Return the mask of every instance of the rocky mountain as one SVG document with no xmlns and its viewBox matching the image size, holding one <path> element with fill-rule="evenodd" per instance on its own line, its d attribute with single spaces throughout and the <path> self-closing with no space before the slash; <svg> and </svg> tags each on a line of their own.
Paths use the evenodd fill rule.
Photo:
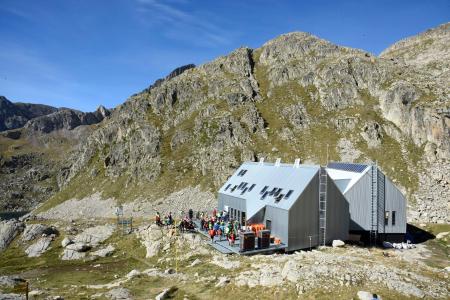
<svg viewBox="0 0 450 300">
<path fill-rule="evenodd" d="M 407 194 L 410 206 L 410 219 L 437 222 L 448 222 L 448 200 L 450 196 L 450 148 L 449 129 L 450 125 L 449 74 L 443 66 L 438 72 L 433 66 L 441 65 L 442 53 L 450 53 L 448 41 L 450 27 L 446 24 L 394 45 L 377 57 L 367 52 L 336 45 L 307 33 L 296 32 L 282 35 L 266 43 L 257 49 L 240 48 L 227 55 L 200 66 L 181 67 L 143 91 L 132 96 L 89 132 L 72 153 L 69 159 L 64 159 L 56 180 L 61 190 L 39 209 L 43 210 L 71 198 L 81 198 L 100 192 L 103 196 L 127 201 L 139 198 L 152 201 L 183 188 L 200 185 L 203 190 L 215 191 L 242 161 L 263 158 L 269 161 L 279 157 L 288 162 L 300 157 L 302 161 L 325 164 L 327 160 L 376 161 L 384 171 Z M 430 38 L 440 47 L 428 46 Z"/>
<path fill-rule="evenodd" d="M 31 119 L 42 116 L 50 114 L 57 111 L 57 108 L 45 105 L 40 104 L 18 103 L 14 103 L 10 101 L 4 96 L 0 96 L 0 131 L 3 131 L 22 127 Z"/>
<path fill-rule="evenodd" d="M 25 210 L 30 209 L 45 200 L 59 190 L 56 179 L 63 163 L 69 153 L 74 150 L 81 140 L 87 137 L 94 128 L 95 125 L 111 114 L 109 110 L 101 106 L 94 112 L 82 112 L 65 108 L 59 109 L 44 115 L 37 115 L 29 120 L 20 128 L 5 131 L 0 133 L 0 211 L 7 210 Z"/>
</svg>

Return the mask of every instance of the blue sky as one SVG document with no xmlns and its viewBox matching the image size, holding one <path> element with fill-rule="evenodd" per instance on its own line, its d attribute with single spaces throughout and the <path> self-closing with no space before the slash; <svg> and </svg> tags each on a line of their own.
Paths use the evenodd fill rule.
<svg viewBox="0 0 450 300">
<path fill-rule="evenodd" d="M 190 63 L 200 64 L 227 53 L 240 46 L 259 47 L 266 41 L 280 34 L 293 31 L 306 31 L 338 44 L 363 49 L 376 54 L 400 39 L 450 21 L 450 0 L 418 1 L 364 1 L 295 1 L 167 0 L 41 0 L 0 0 L 0 94 L 13 101 L 43 103 L 59 107 L 69 107 L 87 111 L 95 110 L 99 104 L 114 108 L 132 94 L 140 91 L 178 66 Z"/>
</svg>

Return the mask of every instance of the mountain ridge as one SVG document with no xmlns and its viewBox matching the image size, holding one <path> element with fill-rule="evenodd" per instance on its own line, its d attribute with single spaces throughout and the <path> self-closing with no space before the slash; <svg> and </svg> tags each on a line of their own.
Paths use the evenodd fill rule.
<svg viewBox="0 0 450 300">
<path fill-rule="evenodd" d="M 296 156 L 313 163 L 326 163 L 326 149 L 329 148 L 329 157 L 334 160 L 379 161 L 382 168 L 407 195 L 412 209 L 411 218 L 418 220 L 426 219 L 434 222 L 447 220 L 445 197 L 439 200 L 437 195 L 449 195 L 449 180 L 445 170 L 449 167 L 450 145 L 447 138 L 449 130 L 448 87 L 415 67 L 386 57 L 377 57 L 361 50 L 338 46 L 307 33 L 289 33 L 270 40 L 257 49 L 242 47 L 203 65 L 188 68 L 176 76 L 160 81 L 139 93 L 132 96 L 120 105 L 75 148 L 71 158 L 64 161 L 56 180 L 60 191 L 39 209 L 44 210 L 67 199 L 84 197 L 95 191 L 102 192 L 107 197 L 130 200 L 142 197 L 150 201 L 190 186 L 201 185 L 203 189 L 215 190 L 242 161 L 263 158 L 271 160 L 280 157 L 285 161 L 293 161 Z M 432 170 L 437 176 L 426 175 Z"/>
</svg>

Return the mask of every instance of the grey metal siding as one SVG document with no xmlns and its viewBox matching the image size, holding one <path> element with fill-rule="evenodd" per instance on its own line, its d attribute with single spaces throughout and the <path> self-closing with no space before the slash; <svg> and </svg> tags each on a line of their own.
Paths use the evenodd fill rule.
<svg viewBox="0 0 450 300">
<path fill-rule="evenodd" d="M 220 210 L 224 210 L 224 207 L 227 206 L 241 211 L 246 212 L 246 203 L 245 199 L 240 198 L 220 193 L 218 195 L 218 209 Z"/>
<path fill-rule="evenodd" d="M 404 196 L 390 180 L 386 177 L 385 184 L 386 199 L 385 206 L 385 211 L 389 212 L 389 221 L 387 226 L 385 226 L 385 233 L 406 233 L 406 200 Z M 392 211 L 396 211 L 396 222 L 394 226 L 392 226 Z"/>
<path fill-rule="evenodd" d="M 310 235 L 311 237 L 311 246 L 314 247 L 318 245 L 319 241 L 318 231 L 319 227 L 318 223 L 319 217 L 318 205 L 319 193 L 319 173 L 317 173 L 309 183 L 300 196 L 291 208 L 289 212 L 289 245 L 288 250 L 290 251 L 298 249 L 310 248 Z"/>
<path fill-rule="evenodd" d="M 267 220 L 271 220 L 271 235 L 280 239 L 282 243 L 287 244 L 287 246 L 289 241 L 288 238 L 288 225 L 289 215 L 288 211 L 283 209 L 271 206 L 266 206 L 265 212 L 264 223 L 265 226 Z"/>
<path fill-rule="evenodd" d="M 335 239 L 347 240 L 349 232 L 349 204 L 338 188 L 333 180 L 328 176 L 327 183 L 327 197 L 326 220 L 326 243 L 330 243 Z"/>
<path fill-rule="evenodd" d="M 367 231 L 370 230 L 370 223 L 371 219 L 370 215 L 371 209 L 371 176 L 370 172 L 368 172 L 362 176 L 362 177 L 350 190 L 345 193 L 345 197 L 347 198 L 349 204 L 350 218 L 350 230 L 363 230 Z"/>
</svg>

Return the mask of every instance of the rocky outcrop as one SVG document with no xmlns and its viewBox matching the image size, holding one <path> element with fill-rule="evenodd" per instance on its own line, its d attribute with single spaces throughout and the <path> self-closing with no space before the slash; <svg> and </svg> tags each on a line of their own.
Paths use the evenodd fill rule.
<svg viewBox="0 0 450 300">
<path fill-rule="evenodd" d="M 43 234 L 47 236 L 53 234 L 57 234 L 57 232 L 56 228 L 42 224 L 27 224 L 22 235 L 22 240 L 25 241 L 29 241 L 33 240 L 38 237 L 41 237 Z"/>
<path fill-rule="evenodd" d="M 77 243 L 86 244 L 87 244 L 91 246 L 96 246 L 104 241 L 110 237 L 115 229 L 115 226 L 111 225 L 101 225 L 97 226 L 88 228 L 84 231 L 81 233 L 75 236 L 73 240 L 75 244 L 72 244 L 68 246 L 67 247 L 71 246 L 71 245 L 77 245 Z"/>
<path fill-rule="evenodd" d="M 38 257 L 48 249 L 53 239 L 53 237 L 45 237 L 41 238 L 33 244 L 28 247 L 25 251 L 25 252 L 28 256 L 29 257 Z"/>
<path fill-rule="evenodd" d="M 105 118 L 110 115 L 110 111 L 102 106 L 101 106 L 94 112 L 90 112 L 86 113 L 70 109 L 61 109 L 56 112 L 43 116 L 38 117 L 26 123 L 25 127 L 28 131 L 29 134 L 41 133 L 48 133 L 59 130 L 72 130 L 77 127 L 83 125 L 89 125 L 96 124 L 100 122 Z"/>
<path fill-rule="evenodd" d="M 30 120 L 37 117 L 50 114 L 58 110 L 56 108 L 45 105 L 40 104 L 18 103 L 14 103 L 10 101 L 4 96 L 0 96 L 0 131 L 9 130 L 18 128 L 22 127 Z"/>
<path fill-rule="evenodd" d="M 23 229 L 23 223 L 15 220 L 10 220 L 8 221 L 1 221 L 0 224 L 0 252 L 6 249 L 13 240 Z"/>
</svg>

